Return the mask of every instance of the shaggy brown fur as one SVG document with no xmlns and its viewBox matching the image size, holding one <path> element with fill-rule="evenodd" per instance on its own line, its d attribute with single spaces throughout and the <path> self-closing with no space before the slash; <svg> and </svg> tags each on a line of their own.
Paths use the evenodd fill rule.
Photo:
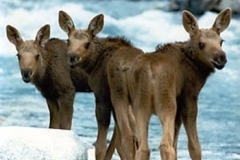
<svg viewBox="0 0 240 160">
<path fill-rule="evenodd" d="M 103 24 L 103 15 L 99 15 L 93 18 L 89 24 L 88 29 L 84 30 L 76 30 L 71 17 L 66 13 L 60 10 L 59 15 L 59 23 L 61 28 L 68 34 L 69 42 L 68 56 L 69 56 L 68 62 L 72 66 L 81 67 L 89 76 L 89 84 L 94 93 L 96 101 L 96 114 L 98 125 L 98 135 L 96 145 L 96 160 L 110 159 L 116 144 L 116 146 L 122 160 L 128 160 L 134 159 L 134 136 L 131 127 L 132 117 L 129 113 L 129 97 L 126 80 L 126 75 L 130 68 L 135 57 L 143 53 L 142 51 L 136 48 L 128 41 L 122 38 L 99 38 L 95 36 L 101 31 Z M 106 138 L 110 121 L 111 111 L 113 111 L 115 120 L 115 129 L 112 143 L 111 143 L 108 151 L 106 155 Z"/>
<path fill-rule="evenodd" d="M 71 70 L 67 62 L 67 46 L 65 42 L 61 40 L 55 39 L 49 40 L 50 32 L 50 26 L 48 25 L 43 26 L 38 32 L 36 36 L 35 40 L 23 41 L 17 29 L 9 25 L 6 27 L 8 40 L 15 45 L 18 52 L 19 65 L 23 81 L 27 83 L 29 82 L 33 83 L 36 87 L 46 99 L 50 113 L 50 121 L 49 128 L 71 129 L 72 118 L 73 110 L 73 105 L 75 93 L 75 90 L 84 92 L 91 91 L 87 83 L 87 78 L 86 74 L 82 70 L 76 69 Z M 76 89 L 72 83 L 71 76 L 73 81 L 76 86 Z"/>
<path fill-rule="evenodd" d="M 159 118 L 161 122 L 163 131 L 161 144 L 159 145 L 162 160 L 173 160 L 177 159 L 177 143 L 179 131 L 183 122 L 187 134 L 189 151 L 191 159 L 196 160 L 201 160 L 201 148 L 198 138 L 196 122 L 197 118 L 197 112 L 198 108 L 197 103 L 198 96 L 201 89 L 205 83 L 209 75 L 215 71 L 215 68 L 222 69 L 225 65 L 227 61 L 225 53 L 221 48 L 222 42 L 220 35 L 220 33 L 228 27 L 231 17 L 231 9 L 226 9 L 219 14 L 214 23 L 211 29 L 199 29 L 197 21 L 191 13 L 186 11 L 183 12 L 183 25 L 185 29 L 190 35 L 190 40 L 186 42 L 171 43 L 158 47 L 156 51 L 154 52 L 138 56 L 133 62 L 133 66 L 128 73 L 128 80 L 132 103 L 136 121 L 135 133 L 138 141 L 138 148 L 135 159 L 138 160 L 148 160 L 150 153 L 148 145 L 148 127 L 150 116 L 155 113 Z"/>
</svg>

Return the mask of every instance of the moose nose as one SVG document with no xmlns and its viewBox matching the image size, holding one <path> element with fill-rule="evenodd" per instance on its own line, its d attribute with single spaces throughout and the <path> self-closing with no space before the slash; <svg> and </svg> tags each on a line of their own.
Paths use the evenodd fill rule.
<svg viewBox="0 0 240 160">
<path fill-rule="evenodd" d="M 71 52 L 69 53 L 68 54 L 68 63 L 70 66 L 71 67 L 75 67 L 78 63 L 80 58 L 78 54 Z"/>
<path fill-rule="evenodd" d="M 221 69 L 224 68 L 225 64 L 227 63 L 227 59 L 225 54 L 223 51 L 223 53 L 219 55 L 214 58 L 214 64 L 217 69 Z"/>
<path fill-rule="evenodd" d="M 21 72 L 22 78 L 25 83 L 27 83 L 31 81 L 32 74 L 32 70 L 30 69 L 22 69 Z"/>
</svg>

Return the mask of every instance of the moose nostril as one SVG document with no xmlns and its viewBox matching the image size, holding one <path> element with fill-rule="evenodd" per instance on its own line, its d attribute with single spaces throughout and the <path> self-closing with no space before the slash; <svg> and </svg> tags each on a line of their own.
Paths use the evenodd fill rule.
<svg viewBox="0 0 240 160">
<path fill-rule="evenodd" d="M 31 69 L 24 69 L 20 71 L 22 72 L 21 73 L 23 81 L 27 83 L 31 81 L 32 71 Z"/>
<path fill-rule="evenodd" d="M 223 53 L 224 54 L 219 54 L 213 58 L 213 62 L 214 66 L 218 69 L 220 69 L 224 68 L 225 64 L 227 63 L 227 59 L 225 54 Z"/>
<path fill-rule="evenodd" d="M 75 59 L 75 57 L 71 56 L 70 58 L 70 62 L 73 63 L 74 63 Z"/>
<path fill-rule="evenodd" d="M 220 55 L 214 58 L 214 60 L 215 62 L 220 63 L 226 63 L 227 61 L 226 56 L 224 55 Z"/>
<path fill-rule="evenodd" d="M 222 62 L 226 63 L 227 61 L 227 59 L 225 55 L 221 55 L 220 58 Z"/>
</svg>

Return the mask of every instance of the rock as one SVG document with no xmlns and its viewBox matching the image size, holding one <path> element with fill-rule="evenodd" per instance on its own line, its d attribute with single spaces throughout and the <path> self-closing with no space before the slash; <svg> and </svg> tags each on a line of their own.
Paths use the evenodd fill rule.
<svg viewBox="0 0 240 160">
<path fill-rule="evenodd" d="M 184 10 L 188 10 L 194 14 L 197 15 L 201 15 L 206 11 L 211 9 L 216 6 L 219 2 L 221 0 L 170 0 L 169 6 L 169 10 L 171 11 Z"/>
<path fill-rule="evenodd" d="M 231 8 L 233 13 L 238 14 L 240 14 L 240 0 L 221 0 L 221 1 L 218 5 L 214 7 L 215 10 L 220 11 L 228 7 L 229 7 Z"/>
<path fill-rule="evenodd" d="M 88 160 L 88 149 L 92 148 L 94 147 L 84 142 L 72 131 L 52 129 L 29 128 L 21 127 L 0 127 L 0 159 L 3 160 L 63 160 Z"/>
<path fill-rule="evenodd" d="M 201 15 L 210 10 L 219 12 L 224 9 L 228 7 L 230 7 L 235 14 L 240 14 L 240 0 L 170 0 L 169 4 L 168 5 L 168 10 L 171 11 L 189 10 L 191 12 L 196 15 Z"/>
</svg>

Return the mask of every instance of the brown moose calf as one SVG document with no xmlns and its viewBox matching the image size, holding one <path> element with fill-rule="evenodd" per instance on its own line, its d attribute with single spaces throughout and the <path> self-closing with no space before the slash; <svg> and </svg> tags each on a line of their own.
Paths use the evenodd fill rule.
<svg viewBox="0 0 240 160">
<path fill-rule="evenodd" d="M 183 122 L 188 138 L 188 147 L 191 159 L 196 160 L 201 160 L 201 148 L 198 138 L 196 122 L 197 118 L 197 112 L 198 108 L 197 103 L 199 93 L 206 81 L 209 75 L 215 71 L 215 68 L 222 69 L 225 65 L 227 61 L 225 53 L 221 48 L 223 40 L 221 39 L 220 34 L 222 32 L 228 27 L 231 17 L 231 9 L 224 9 L 217 17 L 211 29 L 199 29 L 197 21 L 193 15 L 187 11 L 183 11 L 183 26 L 190 36 L 190 40 L 180 43 L 171 43 L 158 47 L 155 52 L 138 56 L 134 61 L 134 64 L 128 73 L 128 79 L 130 94 L 136 121 L 136 131 L 135 131 L 138 142 L 138 147 L 135 159 L 138 160 L 145 160 L 149 159 L 148 134 L 148 127 L 150 116 L 155 113 L 159 118 L 161 122 L 163 131 L 160 149 L 162 160 L 173 160 L 177 159 L 177 142 L 180 128 Z"/>
<path fill-rule="evenodd" d="M 94 93 L 96 101 L 96 115 L 98 126 L 98 134 L 96 144 L 96 160 L 110 159 L 112 151 L 116 145 L 117 149 L 122 160 L 129 160 L 134 159 L 134 136 L 131 127 L 132 117 L 129 113 L 129 97 L 126 79 L 126 74 L 129 70 L 135 57 L 143 53 L 142 51 L 136 48 L 128 41 L 122 38 L 114 38 L 110 37 L 106 38 L 99 38 L 96 36 L 102 29 L 104 21 L 103 20 L 103 15 L 101 14 L 93 18 L 89 24 L 88 28 L 86 30 L 76 29 L 71 18 L 67 13 L 60 11 L 59 14 L 59 25 L 68 35 L 69 40 L 68 57 L 68 63 L 72 66 L 81 67 L 89 76 L 89 85 Z M 108 152 L 106 152 L 106 138 L 110 121 L 111 112 L 112 110 L 115 120 L 115 129 L 113 139 L 111 142 Z M 118 140 L 114 141 L 116 137 L 117 136 Z"/>
<path fill-rule="evenodd" d="M 50 26 L 48 25 L 43 26 L 37 33 L 35 40 L 30 40 L 24 41 L 21 36 L 17 29 L 9 25 L 6 27 L 8 40 L 15 45 L 18 52 L 17 56 L 19 61 L 19 65 L 23 81 L 27 83 L 29 82 L 33 83 L 36 87 L 46 99 L 47 103 L 50 113 L 50 121 L 49 128 L 67 129 L 71 129 L 72 118 L 73 110 L 73 105 L 75 94 L 75 90 L 84 92 L 91 91 L 87 83 L 87 77 L 85 73 L 81 70 L 77 69 L 72 71 L 67 63 L 67 45 L 64 41 L 56 39 L 49 39 L 50 33 Z M 76 88 L 72 85 L 75 84 Z"/>
</svg>

